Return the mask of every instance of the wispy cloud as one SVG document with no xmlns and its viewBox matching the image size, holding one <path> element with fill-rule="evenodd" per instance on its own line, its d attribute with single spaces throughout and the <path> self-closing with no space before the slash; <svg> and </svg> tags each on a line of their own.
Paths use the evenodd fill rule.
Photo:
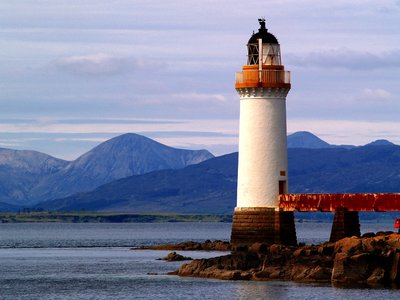
<svg viewBox="0 0 400 300">
<path fill-rule="evenodd" d="M 378 54 L 375 52 L 363 51 L 359 51 L 346 48 L 338 48 L 329 50 L 309 53 L 301 55 L 293 54 L 287 54 L 286 56 L 289 63 L 294 66 L 299 67 L 330 68 L 339 69 L 362 70 L 371 70 L 389 68 L 389 69 L 396 68 L 400 68 L 400 49 L 395 49 Z"/>
<path fill-rule="evenodd" d="M 239 70 L 246 59 L 246 44 L 252 32 L 258 28 L 257 17 L 249 7 L 255 7 L 266 14 L 268 29 L 281 41 L 283 60 L 287 69 L 292 71 L 293 86 L 288 98 L 288 115 L 295 118 L 325 119 L 328 125 L 309 127 L 319 133 L 323 133 L 322 127 L 334 135 L 335 124 L 332 120 L 392 120 L 396 127 L 400 105 L 398 99 L 400 89 L 396 77 L 400 67 L 400 41 L 397 37 L 400 20 L 399 0 L 345 0 L 329 1 L 307 0 L 300 5 L 294 0 L 249 1 L 229 0 L 214 1 L 176 0 L 163 1 L 129 0 L 108 1 L 104 0 L 69 1 L 28 0 L 24 1 L 1 1 L 0 6 L 0 46 L 2 50 L 0 77 L 0 138 L 7 143 L 6 132 L 13 133 L 9 138 L 20 140 L 24 147 L 69 157 L 88 149 L 98 142 L 126 132 L 147 133 L 171 146 L 200 147 L 226 149 L 235 144 L 239 114 L 239 99 L 234 90 L 234 72 Z M 351 144 L 352 137 L 338 125 L 338 135 L 345 133 Z M 359 136 L 360 130 L 350 124 L 354 135 Z M 32 136 L 39 137 L 40 141 L 24 140 Z M 395 134 L 395 128 L 391 129 L 380 133 Z"/>
<path fill-rule="evenodd" d="M 376 88 L 378 89 L 373 89 L 367 88 L 362 91 L 362 97 L 370 100 L 374 100 L 378 101 L 390 99 L 392 95 L 390 92 L 384 89 Z"/>
<path fill-rule="evenodd" d="M 225 102 L 227 101 L 227 97 L 225 95 L 221 94 L 215 94 L 199 93 L 193 92 L 191 93 L 187 93 L 173 94 L 172 93 L 171 98 L 179 101 L 185 101 L 189 100 L 192 102 L 199 102 L 210 101 Z"/>
<path fill-rule="evenodd" d="M 238 139 L 237 134 L 238 125 L 236 120 L 189 120 L 148 119 L 144 120 L 123 118 L 86 120 L 78 118 L 74 119 L 55 119 L 45 118 L 26 124 L 21 119 L 21 123 L 16 123 L 14 119 L 10 123 L 0 124 L 0 146 L 7 147 L 14 147 L 18 149 L 31 149 L 51 154 L 66 159 L 72 159 L 77 157 L 101 142 L 124 133 L 131 132 L 145 135 L 169 146 L 196 149 L 205 148 L 218 155 L 223 154 L 222 150 L 234 149 Z"/>
<path fill-rule="evenodd" d="M 52 64 L 57 70 L 74 74 L 95 76 L 99 75 L 102 76 L 119 74 L 123 74 L 128 72 L 164 69 L 165 64 L 154 61 L 143 61 L 145 60 L 129 57 L 121 57 L 103 53 L 95 53 L 97 54 L 92 54 L 80 56 L 71 56 L 62 58 L 55 60 Z"/>
<path fill-rule="evenodd" d="M 288 132 L 291 133 L 302 130 L 309 131 L 324 139 L 331 144 L 342 144 L 363 145 L 378 139 L 385 139 L 390 138 L 391 141 L 397 144 L 400 144 L 400 121 L 382 121 L 376 122 L 370 121 L 348 120 L 328 120 L 320 119 L 316 120 L 296 119 L 291 119 L 288 123 Z"/>
<path fill-rule="evenodd" d="M 98 118 L 92 119 L 94 118 L 82 119 L 76 118 L 72 118 L 70 119 L 59 119 L 55 120 L 55 123 L 62 124 L 161 124 L 159 125 L 166 124 L 177 124 L 182 123 L 182 121 L 176 120 L 169 120 L 147 119 L 139 119 L 117 118 Z"/>
</svg>

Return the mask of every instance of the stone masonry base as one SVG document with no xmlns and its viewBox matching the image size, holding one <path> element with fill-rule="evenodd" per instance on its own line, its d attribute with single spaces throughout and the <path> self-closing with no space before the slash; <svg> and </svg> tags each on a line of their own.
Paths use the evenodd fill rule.
<svg viewBox="0 0 400 300">
<path fill-rule="evenodd" d="M 345 208 L 339 208 L 335 211 L 330 240 L 330 242 L 335 242 L 343 238 L 348 237 L 355 236 L 360 237 L 360 226 L 358 212 L 356 211 L 349 211 Z"/>
<path fill-rule="evenodd" d="M 296 233 L 293 212 L 276 211 L 275 208 L 258 207 L 242 208 L 237 207 L 234 212 L 232 228 L 231 241 L 232 245 L 235 247 L 243 245 L 250 245 L 256 242 L 271 244 L 277 243 L 285 245 L 297 245 Z"/>
</svg>

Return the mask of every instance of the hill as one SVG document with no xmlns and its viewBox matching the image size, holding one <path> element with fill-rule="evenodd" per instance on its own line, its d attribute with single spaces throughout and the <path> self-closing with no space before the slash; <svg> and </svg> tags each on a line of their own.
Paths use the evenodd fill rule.
<svg viewBox="0 0 400 300">
<path fill-rule="evenodd" d="M 203 213 L 231 213 L 236 203 L 237 159 L 237 152 L 211 159 L 196 165 L 190 166 L 180 170 L 166 170 L 153 172 L 144 175 L 128 177 L 102 186 L 91 192 L 76 194 L 69 197 L 38 204 L 38 206 L 52 210 L 90 210 L 113 211 L 150 212 Z M 364 146 L 350 149 L 335 148 L 313 149 L 288 149 L 289 165 L 289 193 L 348 193 L 387 192 L 400 192 L 400 146 Z"/>
<path fill-rule="evenodd" d="M 0 206 L 1 211 L 19 205 L 25 205 L 30 202 L 30 192 L 39 181 L 58 172 L 68 164 L 68 162 L 39 152 L 26 150 L 16 150 L 0 148 L 0 202 L 4 202 Z"/>
<path fill-rule="evenodd" d="M 89 191 L 103 184 L 132 175 L 142 174 L 156 170 L 167 169 L 177 169 L 206 160 L 214 156 L 206 150 L 188 150 L 172 148 L 140 135 L 129 133 L 114 138 L 102 143 L 73 161 L 69 162 L 56 159 L 41 153 L 30 151 L 22 152 L 14 150 L 3 150 L 0 154 L 0 163 L 4 161 L 8 163 L 0 164 L 1 181 L 0 188 L 0 201 L 10 204 L 28 206 L 44 200 L 53 199 L 70 195 L 77 192 Z M 9 158 L 9 153 L 17 153 L 13 159 Z"/>
<path fill-rule="evenodd" d="M 121 179 L 99 187 L 92 192 L 75 194 L 67 198 L 44 202 L 36 205 L 49 210 L 88 210 L 111 211 L 155 212 L 200 213 L 231 213 L 233 201 L 236 197 L 237 157 L 236 153 L 215 158 L 178 170 L 163 170 Z"/>
<path fill-rule="evenodd" d="M 366 146 L 349 149 L 338 148 L 328 149 L 289 149 L 289 181 L 291 193 L 369 193 L 400 192 L 400 146 L 393 145 L 385 146 Z"/>
<path fill-rule="evenodd" d="M 331 147 L 331 145 L 313 134 L 309 132 L 305 131 L 299 131 L 301 132 L 296 132 L 287 136 L 287 147 L 290 148 L 308 148 L 312 149 L 327 148 Z"/>
</svg>

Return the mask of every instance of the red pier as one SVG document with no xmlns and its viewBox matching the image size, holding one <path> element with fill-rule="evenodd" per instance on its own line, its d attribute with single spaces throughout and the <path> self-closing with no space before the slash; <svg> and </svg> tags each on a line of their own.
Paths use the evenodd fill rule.
<svg viewBox="0 0 400 300">
<path fill-rule="evenodd" d="M 347 208 L 347 211 L 366 212 L 381 212 L 400 211 L 400 193 L 393 194 L 381 193 L 371 193 L 369 194 L 283 194 L 279 195 L 279 208 L 284 211 L 317 212 L 315 211 L 328 212 L 333 212 L 339 209 Z"/>
<path fill-rule="evenodd" d="M 368 194 L 283 194 L 279 195 L 279 207 L 280 211 L 284 211 L 291 212 L 295 211 L 304 212 L 335 212 L 331 234 L 330 241 L 336 241 L 342 238 L 352 236 L 360 236 L 360 228 L 358 212 L 389 212 L 400 211 L 400 194 L 374 193 Z"/>
</svg>

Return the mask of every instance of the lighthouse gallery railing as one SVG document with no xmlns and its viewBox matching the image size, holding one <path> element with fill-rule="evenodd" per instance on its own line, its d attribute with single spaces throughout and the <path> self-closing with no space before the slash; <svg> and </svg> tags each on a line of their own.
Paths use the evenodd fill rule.
<svg viewBox="0 0 400 300">
<path fill-rule="evenodd" d="M 244 70 L 240 72 L 236 72 L 236 88 L 242 88 L 265 87 L 277 88 L 281 87 L 283 88 L 290 87 L 290 71 L 278 70 Z"/>
</svg>

